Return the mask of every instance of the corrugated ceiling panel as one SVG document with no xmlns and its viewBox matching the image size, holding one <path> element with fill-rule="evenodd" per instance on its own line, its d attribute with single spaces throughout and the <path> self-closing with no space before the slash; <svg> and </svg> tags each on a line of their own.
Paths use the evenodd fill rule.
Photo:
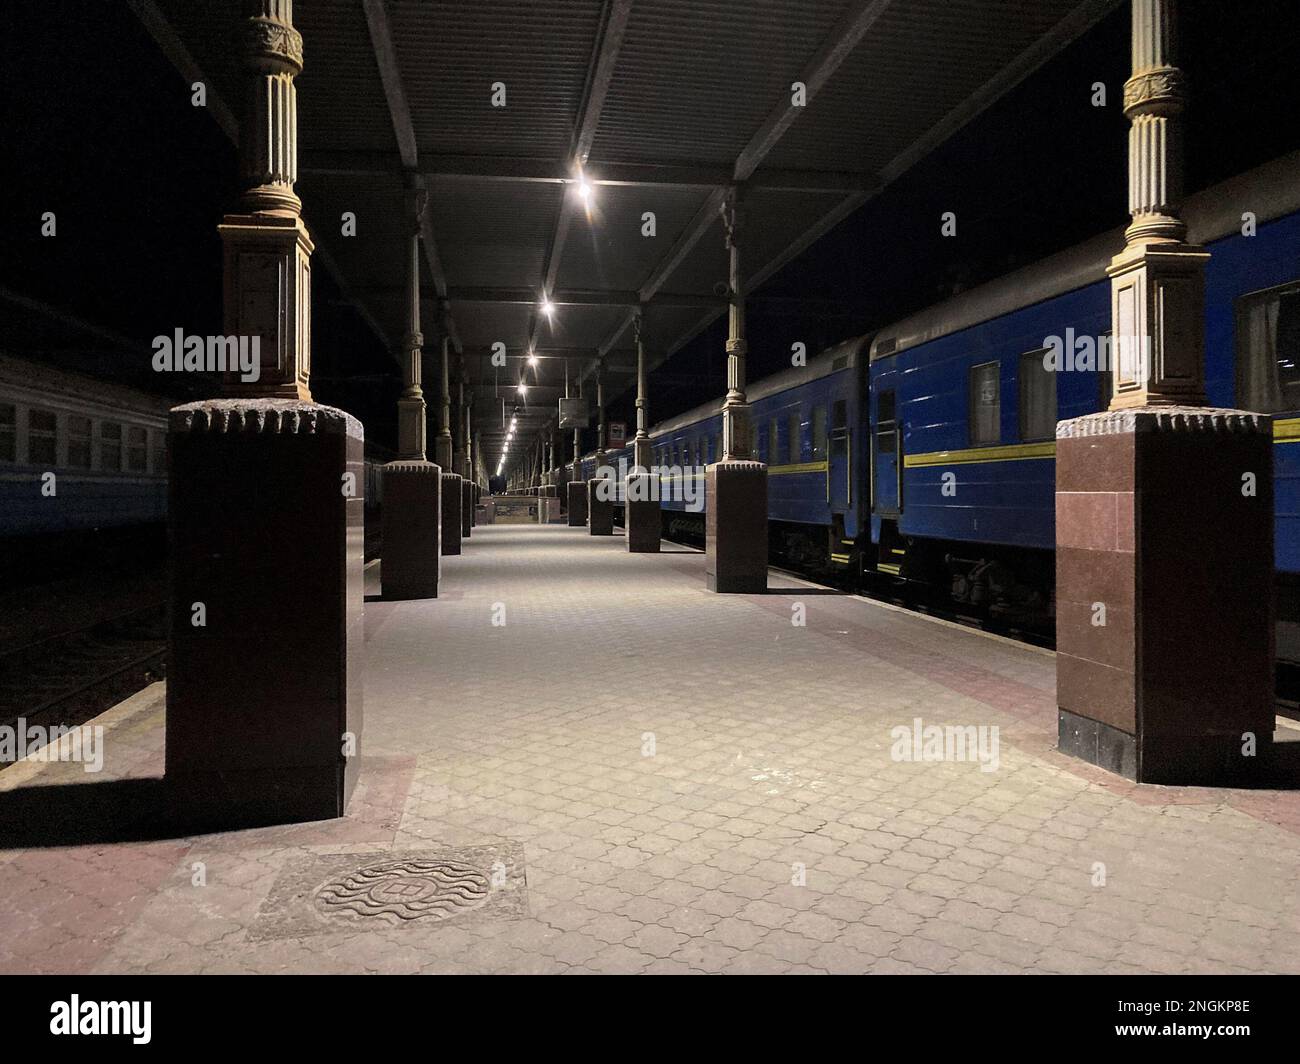
<svg viewBox="0 0 1300 1064">
<path fill-rule="evenodd" d="M 535 0 L 496 0 L 471 4 L 434 0 L 388 0 L 388 10 L 420 152 L 562 159 L 567 155 L 599 26 L 601 0 L 566 0 L 562 3 L 540 3 Z M 506 107 L 491 106 L 492 85 L 497 81 L 506 85 Z"/>
<path fill-rule="evenodd" d="M 517 184 L 440 180 L 431 185 L 430 209 L 433 227 L 450 285 L 457 286 L 541 286 L 546 249 L 552 236 L 563 186 L 540 184 Z"/>
<path fill-rule="evenodd" d="M 669 252 L 685 227 L 692 220 L 709 193 L 702 189 L 669 189 L 650 186 L 597 186 L 590 220 L 580 215 L 575 218 L 568 232 L 557 287 L 562 288 L 636 290 Z M 644 212 L 654 212 L 655 236 L 642 236 Z"/>
<path fill-rule="evenodd" d="M 488 348 L 493 342 L 502 341 L 512 348 L 522 348 L 527 342 L 531 308 L 521 305 L 497 305 L 452 301 L 451 309 L 463 344 L 467 347 Z"/>
<path fill-rule="evenodd" d="M 359 0 L 313 0 L 295 5 L 294 20 L 304 39 L 304 69 L 297 81 L 301 149 L 396 151 L 396 140 L 362 6 Z"/>
<path fill-rule="evenodd" d="M 1039 0 L 1029 5 L 1020 0 L 910 0 L 892 6 L 788 131 L 765 162 L 770 166 L 879 171 L 1047 32 L 1077 4 L 1077 0 Z"/>
<path fill-rule="evenodd" d="M 848 5 L 840 0 L 756 0 L 742 5 L 721 0 L 640 0 L 635 4 L 592 152 L 593 160 L 732 164 L 774 106 L 789 98 L 790 86 L 831 32 Z"/>
</svg>

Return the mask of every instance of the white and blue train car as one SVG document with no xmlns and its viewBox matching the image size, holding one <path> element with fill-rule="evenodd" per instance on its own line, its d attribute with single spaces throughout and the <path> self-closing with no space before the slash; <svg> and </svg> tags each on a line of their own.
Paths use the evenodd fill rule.
<svg viewBox="0 0 1300 1064">
<path fill-rule="evenodd" d="M 166 432 L 168 400 L 12 357 L 0 356 L 0 537 L 81 531 L 163 522 L 166 515 Z"/>
</svg>

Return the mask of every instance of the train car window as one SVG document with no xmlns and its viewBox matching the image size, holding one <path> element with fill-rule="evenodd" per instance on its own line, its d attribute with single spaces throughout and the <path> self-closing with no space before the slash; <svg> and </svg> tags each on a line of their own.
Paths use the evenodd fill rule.
<svg viewBox="0 0 1300 1064">
<path fill-rule="evenodd" d="M 825 406 L 820 404 L 813 407 L 812 414 L 812 460 L 818 460 L 825 459 L 827 455 L 827 419 Z"/>
<path fill-rule="evenodd" d="M 846 400 L 841 399 L 836 401 L 833 405 L 833 416 L 832 427 L 835 429 L 844 429 L 848 427 L 847 404 Z"/>
<path fill-rule="evenodd" d="M 99 432 L 100 454 L 100 470 L 119 472 L 122 467 L 121 442 L 121 425 L 113 422 L 101 422 Z"/>
<path fill-rule="evenodd" d="M 790 413 L 788 417 L 788 462 L 795 465 L 801 461 L 802 442 L 801 437 L 801 416 L 797 410 Z"/>
<path fill-rule="evenodd" d="M 989 362 L 972 367 L 969 376 L 969 404 L 970 408 L 969 431 L 969 442 L 973 447 L 1000 443 L 1000 395 L 999 362 Z"/>
<path fill-rule="evenodd" d="M 17 451 L 16 444 L 17 440 L 16 407 L 12 404 L 0 404 L 0 461 L 12 463 L 17 461 Z"/>
<path fill-rule="evenodd" d="M 87 469 L 91 468 L 92 437 L 92 424 L 90 418 L 82 416 L 72 415 L 67 418 L 67 465 L 72 468 Z"/>
<path fill-rule="evenodd" d="M 145 472 L 147 468 L 147 432 L 143 427 L 133 426 L 127 426 L 126 466 L 128 471 L 135 472 Z"/>
<path fill-rule="evenodd" d="M 768 431 L 766 427 L 762 426 L 757 428 L 756 450 L 760 461 L 768 462 L 768 450 L 767 435 Z"/>
<path fill-rule="evenodd" d="M 774 417 L 769 420 L 769 465 L 779 465 L 781 462 L 781 454 L 778 431 L 779 421 Z"/>
<path fill-rule="evenodd" d="M 894 454 L 896 440 L 895 399 L 894 390 L 880 392 L 877 402 L 877 421 L 876 425 L 877 445 L 877 451 L 881 454 Z"/>
<path fill-rule="evenodd" d="M 1237 368 L 1237 404 L 1240 408 L 1261 413 L 1274 413 L 1300 410 L 1300 282 L 1241 297 L 1237 304 L 1236 324 Z"/>
<path fill-rule="evenodd" d="M 57 447 L 56 443 L 57 419 L 55 412 L 33 408 L 29 410 L 28 439 L 28 464 L 53 466 L 57 461 Z"/>
<path fill-rule="evenodd" d="M 1044 356 L 1048 353 L 1045 348 L 1021 354 L 1019 366 L 1019 403 L 1020 435 L 1022 441 L 1048 440 L 1054 439 L 1057 417 L 1056 373 L 1044 365 Z"/>
</svg>

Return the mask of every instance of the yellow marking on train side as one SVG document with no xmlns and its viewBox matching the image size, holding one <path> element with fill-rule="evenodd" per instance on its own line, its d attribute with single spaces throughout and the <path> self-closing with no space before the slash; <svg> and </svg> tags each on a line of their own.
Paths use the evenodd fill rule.
<svg viewBox="0 0 1300 1064">
<path fill-rule="evenodd" d="M 826 460 L 792 464 L 778 466 L 769 466 L 768 471 L 769 475 L 783 475 L 805 473 L 825 472 L 827 467 Z"/>
<path fill-rule="evenodd" d="M 1273 437 L 1275 443 L 1283 443 L 1300 442 L 1300 418 L 1290 418 L 1273 421 Z"/>
<path fill-rule="evenodd" d="M 909 454 L 904 456 L 904 464 L 906 468 L 956 464 L 995 462 L 1055 458 L 1055 441 L 1035 443 L 932 452 L 920 454 Z"/>
</svg>

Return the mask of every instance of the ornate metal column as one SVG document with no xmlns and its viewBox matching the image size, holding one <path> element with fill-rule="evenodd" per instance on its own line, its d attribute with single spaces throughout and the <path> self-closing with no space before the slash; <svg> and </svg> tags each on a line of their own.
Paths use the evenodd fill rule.
<svg viewBox="0 0 1300 1064">
<path fill-rule="evenodd" d="M 453 454 L 453 439 L 451 425 L 451 416 L 452 402 L 450 380 L 450 338 L 444 334 L 441 340 L 440 370 L 441 374 L 439 431 L 435 441 L 435 461 L 445 470 L 452 470 L 455 464 Z"/>
<path fill-rule="evenodd" d="M 443 551 L 443 467 L 426 459 L 426 405 L 421 384 L 423 338 L 420 327 L 420 220 L 426 205 L 426 195 L 418 176 L 409 177 L 407 196 L 411 214 L 407 253 L 407 330 L 403 338 L 404 387 L 398 402 L 398 435 L 397 458 L 384 467 L 383 550 L 380 570 L 383 595 L 391 599 L 437 597 L 440 574 L 440 555 Z"/>
<path fill-rule="evenodd" d="M 568 490 L 568 526 L 573 527 L 580 527 L 587 524 L 588 512 L 588 490 L 583 478 L 581 463 L 581 429 L 575 428 L 573 432 L 573 456 L 572 477 Z M 580 398 L 582 394 L 582 382 L 578 380 L 575 390 L 575 398 Z M 567 359 L 566 361 L 566 378 L 567 376 Z"/>
<path fill-rule="evenodd" d="M 1186 80 L 1177 65 L 1175 0 L 1132 0 L 1132 75 L 1125 87 L 1125 111 L 1129 118 L 1129 205 L 1132 217 L 1124 249 L 1112 262 L 1113 395 L 1107 412 L 1060 422 L 1056 431 L 1057 690 L 1060 750 L 1139 781 L 1173 784 L 1257 783 L 1269 777 L 1273 727 L 1273 510 L 1271 430 L 1268 417 L 1206 405 L 1203 361 L 1205 249 L 1188 244 L 1179 209 L 1182 196 L 1182 128 Z"/>
<path fill-rule="evenodd" d="M 446 333 L 444 316 L 444 327 L 440 348 L 440 427 L 435 442 L 435 458 L 441 469 L 441 554 L 446 555 L 460 555 L 464 520 L 462 479 L 458 471 L 463 462 L 457 462 L 454 455 L 451 421 L 452 400 L 450 378 L 450 338 Z"/>
<path fill-rule="evenodd" d="M 743 214 L 738 191 L 733 186 L 722 205 L 722 215 L 729 260 L 729 302 L 728 315 L 729 335 L 726 343 L 728 388 L 723 407 L 723 459 L 745 460 L 752 457 L 750 410 L 745 394 L 747 342 L 745 335 L 745 302 L 740 257 L 740 236 L 743 224 Z"/>
<path fill-rule="evenodd" d="M 767 467 L 753 458 L 750 410 L 745 393 L 746 366 L 745 309 L 740 247 L 743 218 L 738 189 L 733 187 L 723 202 L 721 211 L 729 262 L 729 336 L 727 342 L 728 391 L 723 405 L 723 457 L 706 469 L 706 585 L 715 592 L 763 593 L 767 585 Z"/>
<path fill-rule="evenodd" d="M 424 206 L 424 190 L 413 189 L 409 197 L 412 216 L 412 228 L 408 241 L 407 274 L 407 329 L 402 342 L 402 362 L 404 386 L 398 402 L 398 460 L 426 461 L 426 406 L 422 389 L 422 356 L 423 336 L 421 332 L 419 303 L 420 297 L 419 273 L 420 263 L 420 219 Z"/>
<path fill-rule="evenodd" d="M 659 497 L 659 473 L 651 472 L 652 462 L 651 442 L 648 433 L 648 403 L 647 372 L 644 339 L 644 306 L 638 307 L 632 322 L 637 361 L 636 432 L 633 444 L 633 465 L 625 480 L 624 491 L 626 532 L 628 551 L 634 553 L 659 553 L 662 534 L 662 518 Z"/>
<path fill-rule="evenodd" d="M 1183 114 L 1186 97 L 1186 78 L 1176 64 L 1175 4 L 1168 0 L 1133 0 L 1132 53 L 1133 74 L 1124 86 L 1125 115 L 1129 117 L 1129 208 L 1132 220 L 1126 232 L 1127 248 L 1111 262 L 1113 340 L 1119 351 L 1113 371 L 1112 410 L 1150 406 L 1207 404 L 1204 387 L 1204 266 L 1210 255 L 1203 248 L 1185 244 L 1187 228 L 1179 213 L 1183 196 Z"/>
<path fill-rule="evenodd" d="M 240 177 L 243 188 L 237 212 L 226 215 L 218 229 L 224 247 L 224 313 L 226 334 L 255 339 L 259 350 L 257 380 L 246 380 L 250 374 L 231 371 L 223 375 L 223 393 L 232 396 L 263 396 L 310 401 L 310 255 L 315 248 L 301 219 L 301 203 L 294 190 L 297 174 L 296 77 L 303 68 L 302 38 L 292 24 L 292 0 L 243 0 L 238 51 L 245 76 L 240 135 Z"/>
<path fill-rule="evenodd" d="M 603 368 L 602 363 L 598 360 L 595 367 L 597 437 L 595 455 L 596 473 L 588 483 L 588 524 L 590 534 L 600 536 L 613 535 L 614 502 L 613 491 L 615 479 L 607 474 L 605 445 L 606 435 Z"/>
<path fill-rule="evenodd" d="M 458 384 L 457 418 L 460 441 L 457 471 L 460 476 L 460 484 L 461 502 L 460 506 L 461 538 L 469 538 L 473 527 L 474 503 L 474 495 L 472 481 L 473 471 L 471 447 L 472 436 L 470 427 L 471 409 L 465 398 L 465 377 L 463 363 Z"/>
<path fill-rule="evenodd" d="M 636 429 L 633 448 L 633 467 L 646 472 L 651 464 L 651 449 L 648 434 L 648 397 L 646 363 L 643 337 L 644 325 L 644 309 L 639 307 L 633 319 L 634 341 L 636 350 L 637 368 L 637 391 L 635 404 L 636 416 Z"/>
<path fill-rule="evenodd" d="M 313 250 L 295 193 L 297 120 L 294 79 L 303 67 L 303 42 L 293 25 L 291 0 L 245 0 L 234 50 L 241 62 L 245 92 L 240 134 L 241 199 L 221 223 L 225 329 L 254 360 L 223 378 L 223 398 L 187 404 L 171 410 L 169 425 L 169 650 L 165 765 L 168 797 L 196 829 L 213 830 L 342 816 L 356 782 L 361 751 L 363 606 L 364 440 L 361 424 L 345 412 L 310 401 L 310 256 Z M 206 609 L 207 625 L 191 624 L 197 603 Z"/>
</svg>

